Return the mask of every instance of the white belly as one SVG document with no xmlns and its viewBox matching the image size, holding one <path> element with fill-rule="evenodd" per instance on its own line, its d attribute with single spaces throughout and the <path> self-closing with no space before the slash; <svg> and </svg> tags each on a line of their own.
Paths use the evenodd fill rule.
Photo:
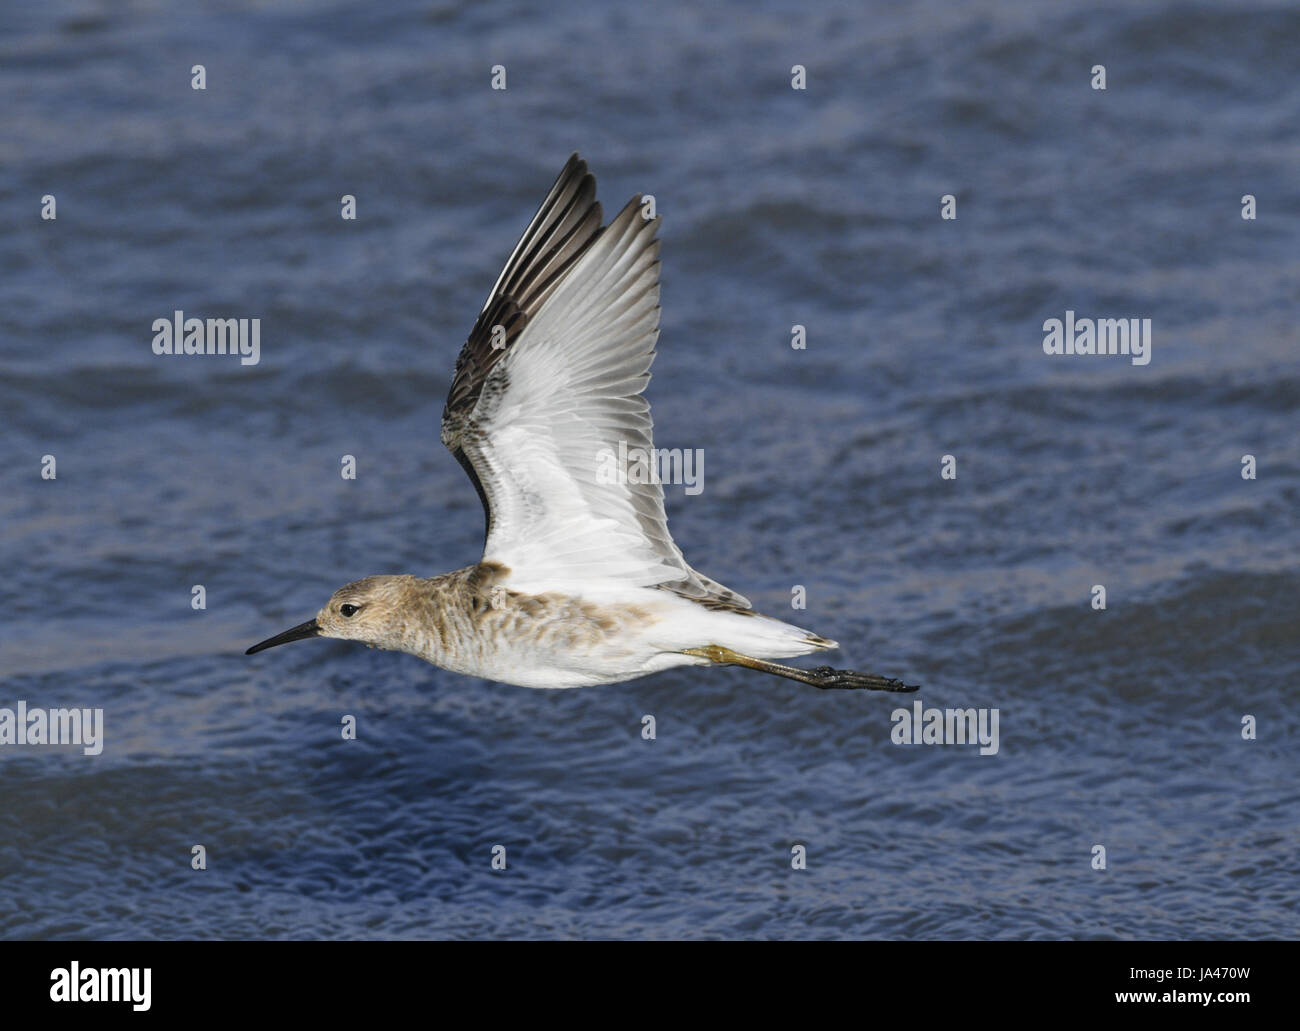
<svg viewBox="0 0 1300 1031">
<path fill-rule="evenodd" d="M 527 605 L 485 627 L 480 639 L 454 656 L 421 656 L 456 672 L 530 688 L 557 689 L 617 683 L 680 666 L 712 664 L 706 659 L 681 653 L 683 649 L 719 645 L 757 658 L 777 658 L 805 654 L 825 646 L 799 628 L 767 617 L 711 610 L 663 590 L 637 588 L 613 594 L 593 594 L 570 599 L 577 604 L 538 606 L 535 613 L 525 611 Z"/>
</svg>

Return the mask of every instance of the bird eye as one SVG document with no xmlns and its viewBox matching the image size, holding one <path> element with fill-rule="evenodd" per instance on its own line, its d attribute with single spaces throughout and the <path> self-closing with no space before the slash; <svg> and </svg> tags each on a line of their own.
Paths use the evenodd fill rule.
<svg viewBox="0 0 1300 1031">
<path fill-rule="evenodd" d="M 359 609 L 359 606 L 351 604 L 341 604 L 339 612 L 345 617 L 351 618 Z"/>
</svg>

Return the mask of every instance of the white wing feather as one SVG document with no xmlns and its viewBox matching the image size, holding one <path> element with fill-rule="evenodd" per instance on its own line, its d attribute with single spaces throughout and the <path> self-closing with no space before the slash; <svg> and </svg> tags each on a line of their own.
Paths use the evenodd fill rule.
<svg viewBox="0 0 1300 1031">
<path fill-rule="evenodd" d="M 592 235 L 567 269 L 538 293 L 523 327 L 502 354 L 485 356 L 491 362 L 468 418 L 444 415 L 444 441 L 471 463 L 490 515 L 483 560 L 505 564 L 512 587 L 532 592 L 660 585 L 686 596 L 740 610 L 751 607 L 746 599 L 691 569 L 668 533 L 661 485 L 614 476 L 620 455 L 652 454 L 652 419 L 643 392 L 649 380 L 659 323 L 658 219 L 645 220 L 635 198 L 608 226 Z M 581 207 L 572 201 L 587 167 L 574 156 L 524 238 L 548 218 L 570 227 L 579 221 Z M 527 271 L 522 240 L 506 267 L 516 279 L 515 265 Z M 485 311 L 508 276 L 503 273 Z M 536 255 L 554 254 L 533 242 Z"/>
</svg>

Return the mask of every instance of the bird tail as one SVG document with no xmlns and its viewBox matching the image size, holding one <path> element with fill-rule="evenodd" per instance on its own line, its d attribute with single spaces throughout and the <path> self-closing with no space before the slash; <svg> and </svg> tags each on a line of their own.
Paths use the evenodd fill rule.
<svg viewBox="0 0 1300 1031">
<path fill-rule="evenodd" d="M 730 615 L 720 633 L 715 634 L 717 643 L 747 655 L 765 659 L 797 656 L 840 647 L 837 642 L 800 627 L 760 614 Z"/>
</svg>

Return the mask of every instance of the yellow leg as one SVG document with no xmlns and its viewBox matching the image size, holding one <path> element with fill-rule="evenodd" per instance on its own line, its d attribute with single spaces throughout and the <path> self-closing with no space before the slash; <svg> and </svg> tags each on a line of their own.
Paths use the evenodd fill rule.
<svg viewBox="0 0 1300 1031">
<path fill-rule="evenodd" d="M 862 689 L 904 693 L 918 690 L 917 686 L 906 685 L 902 681 L 877 675 L 845 670 L 836 670 L 826 666 L 807 670 L 750 657 L 721 646 L 709 645 L 701 648 L 684 649 L 682 653 L 708 659 L 716 664 L 737 665 L 794 680 L 822 689 Z"/>
</svg>

